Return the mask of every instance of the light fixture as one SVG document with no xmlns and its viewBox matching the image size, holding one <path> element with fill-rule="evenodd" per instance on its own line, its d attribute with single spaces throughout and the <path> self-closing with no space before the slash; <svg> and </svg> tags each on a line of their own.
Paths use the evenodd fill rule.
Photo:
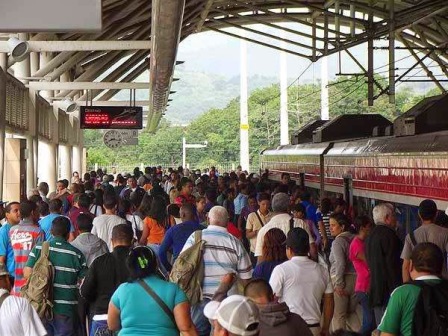
<svg viewBox="0 0 448 336">
<path fill-rule="evenodd" d="M 72 99 L 68 98 L 66 98 L 58 104 L 60 109 L 61 109 L 67 113 L 71 113 L 76 111 L 78 109 L 78 105 Z"/>
<path fill-rule="evenodd" d="M 7 43 L 12 57 L 14 61 L 19 62 L 23 61 L 28 55 L 29 50 L 29 46 L 28 42 L 19 40 L 15 37 L 12 37 L 8 39 Z"/>
</svg>

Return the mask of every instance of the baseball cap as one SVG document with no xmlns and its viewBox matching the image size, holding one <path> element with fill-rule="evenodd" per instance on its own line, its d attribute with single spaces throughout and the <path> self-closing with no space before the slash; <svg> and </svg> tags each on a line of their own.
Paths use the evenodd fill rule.
<svg viewBox="0 0 448 336">
<path fill-rule="evenodd" d="M 245 336 L 257 335 L 259 331 L 259 313 L 257 305 L 246 297 L 239 295 L 233 295 L 228 297 L 221 302 L 217 301 L 211 301 L 204 307 L 204 314 L 207 318 L 218 321 L 221 326 L 227 330 L 227 331 L 236 335 Z"/>
<path fill-rule="evenodd" d="M 8 271 L 7 271 L 4 263 L 0 263 L 0 276 L 2 276 L 9 275 Z"/>
</svg>

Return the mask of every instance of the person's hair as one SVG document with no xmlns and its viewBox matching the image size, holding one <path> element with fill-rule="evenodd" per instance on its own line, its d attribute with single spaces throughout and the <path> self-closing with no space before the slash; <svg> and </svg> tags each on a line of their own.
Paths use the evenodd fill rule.
<svg viewBox="0 0 448 336">
<path fill-rule="evenodd" d="M 287 259 L 285 246 L 286 236 L 283 231 L 277 228 L 273 228 L 265 233 L 262 248 L 262 256 L 263 261 L 286 261 Z"/>
<path fill-rule="evenodd" d="M 436 275 L 440 275 L 442 272 L 443 266 L 446 261 L 444 255 L 439 247 L 432 243 L 426 242 L 417 244 L 414 248 L 411 255 L 411 259 L 413 266 L 417 272 L 425 272 Z"/>
<path fill-rule="evenodd" d="M 195 214 L 196 213 L 195 208 L 192 204 L 188 203 L 184 203 L 180 209 L 180 213 L 184 213 L 187 217 L 194 218 Z"/>
<path fill-rule="evenodd" d="M 62 184 L 64 187 L 64 189 L 67 189 L 69 185 L 69 181 L 66 179 L 62 179 L 58 181 L 57 182 Z"/>
<path fill-rule="evenodd" d="M 103 204 L 104 208 L 108 210 L 113 210 L 117 205 L 117 197 L 116 199 L 115 195 L 107 195 L 104 199 Z"/>
<path fill-rule="evenodd" d="M 10 202 L 6 205 L 5 209 L 5 213 L 10 213 L 12 210 L 12 206 L 15 205 L 19 205 L 20 207 L 20 203 L 15 201 L 14 202 Z"/>
<path fill-rule="evenodd" d="M 380 203 L 374 207 L 372 212 L 373 218 L 375 224 L 381 223 L 385 223 L 386 217 L 391 216 L 392 216 L 394 210 L 392 204 L 388 203 Z"/>
<path fill-rule="evenodd" d="M 81 190 L 80 184 L 76 183 L 72 183 L 71 186 L 70 190 L 72 194 L 80 193 L 80 189 Z"/>
<path fill-rule="evenodd" d="M 165 224 L 166 212 L 166 204 L 165 199 L 159 196 L 157 196 L 152 200 L 151 205 L 151 209 L 149 210 L 148 217 L 149 217 L 155 220 L 159 226 L 164 226 Z"/>
<path fill-rule="evenodd" d="M 27 199 L 30 201 L 34 202 L 36 204 L 41 201 L 42 201 L 42 197 L 39 195 L 32 195 Z"/>
<path fill-rule="evenodd" d="M 420 203 L 418 212 L 422 220 L 428 221 L 430 220 L 434 220 L 437 215 L 437 211 L 438 212 L 436 203 L 433 200 L 427 199 Z"/>
<path fill-rule="evenodd" d="M 208 200 L 213 203 L 216 202 L 217 197 L 215 189 L 210 188 L 205 191 L 205 195 Z"/>
<path fill-rule="evenodd" d="M 84 194 L 80 194 L 77 202 L 79 207 L 88 208 L 90 204 L 90 199 L 88 195 Z"/>
<path fill-rule="evenodd" d="M 195 203 L 198 203 L 203 200 L 203 201 L 207 201 L 206 200 L 205 196 L 198 196 L 197 198 L 196 196 Z"/>
<path fill-rule="evenodd" d="M 289 207 L 289 200 L 290 200 L 289 196 L 285 193 L 278 193 L 273 197 L 272 202 L 272 208 L 274 212 L 287 212 Z"/>
<path fill-rule="evenodd" d="M 51 234 L 56 237 L 61 237 L 66 238 L 70 232 L 70 230 L 71 226 L 70 221 L 67 217 L 63 216 L 57 216 L 52 222 L 51 230 Z"/>
<path fill-rule="evenodd" d="M 341 213 L 337 213 L 335 214 L 331 214 L 329 218 L 332 219 L 334 219 L 342 228 L 343 226 L 343 231 L 349 231 L 351 227 L 351 224 L 349 218 L 345 215 Z"/>
<path fill-rule="evenodd" d="M 339 206 L 341 207 L 345 207 L 347 206 L 347 202 L 342 198 L 337 198 L 334 203 L 335 207 Z"/>
<path fill-rule="evenodd" d="M 445 212 L 439 211 L 437 216 L 434 222 L 435 222 L 435 224 L 445 228 L 448 228 L 448 216 Z"/>
<path fill-rule="evenodd" d="M 258 202 L 267 201 L 265 200 L 270 201 L 271 199 L 271 198 L 269 194 L 262 192 L 263 193 L 259 193 L 257 197 L 257 200 Z"/>
<path fill-rule="evenodd" d="M 147 195 L 148 195 L 147 193 L 143 194 L 141 192 L 133 191 L 129 194 L 129 199 L 133 206 L 137 208 L 141 205 L 143 198 Z"/>
<path fill-rule="evenodd" d="M 47 192 L 48 194 L 49 187 L 48 183 L 44 182 L 40 182 L 38 186 L 38 190 L 44 193 Z"/>
<path fill-rule="evenodd" d="M 193 183 L 190 179 L 186 177 L 182 177 L 180 181 L 180 182 L 178 190 L 180 191 L 185 186 L 189 183 L 193 184 Z"/>
<path fill-rule="evenodd" d="M 180 208 L 178 204 L 172 203 L 174 204 L 169 204 L 167 207 L 167 211 L 168 215 L 172 216 L 176 218 L 180 218 Z M 183 205 L 186 205 L 190 203 L 187 203 Z"/>
<path fill-rule="evenodd" d="M 330 336 L 361 336 L 361 334 L 356 332 L 340 329 L 339 329 L 330 334 L 332 335 Z"/>
<path fill-rule="evenodd" d="M 119 184 L 123 184 L 125 181 L 124 177 L 120 174 L 118 174 L 116 179 Z"/>
<path fill-rule="evenodd" d="M 146 193 L 145 193 L 142 199 L 138 208 L 138 210 L 141 214 L 143 217 L 147 217 L 149 214 L 151 209 L 151 205 L 154 197 L 153 196 Z"/>
<path fill-rule="evenodd" d="M 52 213 L 60 211 L 63 206 L 63 202 L 60 199 L 56 198 L 54 199 L 52 199 L 49 203 L 49 209 Z"/>
<path fill-rule="evenodd" d="M 26 218 L 30 217 L 32 212 L 37 210 L 37 204 L 34 202 L 27 200 L 25 200 L 20 203 L 20 214 L 21 218 Z"/>
<path fill-rule="evenodd" d="M 90 173 L 84 173 L 83 178 L 84 182 L 90 181 L 91 177 Z"/>
<path fill-rule="evenodd" d="M 292 211 L 299 212 L 304 214 L 304 217 L 306 217 L 306 208 L 302 205 L 304 204 L 299 203 L 292 205 L 291 210 Z"/>
<path fill-rule="evenodd" d="M 210 210 L 208 214 L 209 222 L 211 225 L 215 225 L 223 227 L 226 227 L 229 219 L 228 212 L 224 207 L 220 206 L 213 206 Z"/>
<path fill-rule="evenodd" d="M 48 215 L 49 213 L 49 207 L 48 203 L 44 201 L 40 201 L 38 204 L 38 211 L 40 215 L 41 216 L 43 217 Z"/>
<path fill-rule="evenodd" d="M 369 216 L 365 215 L 359 215 L 361 216 L 357 216 L 354 220 L 353 227 L 356 232 L 358 232 L 363 228 L 373 225 L 373 221 L 372 220 Z"/>
<path fill-rule="evenodd" d="M 92 230 L 93 226 L 93 221 L 92 216 L 82 213 L 84 214 L 80 214 L 77 218 L 77 224 L 79 231 L 84 232 L 89 232 Z"/>
<path fill-rule="evenodd" d="M 113 228 L 111 237 L 113 241 L 126 243 L 126 245 L 131 246 L 133 238 L 134 238 L 134 233 L 132 227 L 128 224 L 120 224 L 118 225 L 117 225 Z"/>
<path fill-rule="evenodd" d="M 89 180 L 88 180 L 84 182 L 84 187 L 85 191 L 93 191 L 94 187 L 92 182 Z"/>
<path fill-rule="evenodd" d="M 249 298 L 266 297 L 270 302 L 274 296 L 272 288 L 269 283 L 265 280 L 261 278 L 256 278 L 251 280 L 250 280 L 244 288 L 244 296 L 245 296 Z"/>
<path fill-rule="evenodd" d="M 328 198 L 323 198 L 321 201 L 320 205 L 320 209 L 322 214 L 328 214 L 331 210 L 331 200 Z"/>
<path fill-rule="evenodd" d="M 130 200 L 125 199 L 121 199 L 119 202 L 119 212 L 125 215 L 129 212 L 130 212 L 132 205 L 130 201 Z"/>
<path fill-rule="evenodd" d="M 133 282 L 137 280 L 143 279 L 151 275 L 159 273 L 156 253 L 149 247 L 145 246 L 139 246 L 132 248 L 126 260 L 126 265 L 129 271 L 129 282 Z"/>
<path fill-rule="evenodd" d="M 299 196 L 302 201 L 307 201 L 309 202 L 311 198 L 311 194 L 307 191 L 302 191 Z"/>
<path fill-rule="evenodd" d="M 103 206 L 104 199 L 104 191 L 101 189 L 95 189 L 94 194 L 95 196 L 93 204 L 95 205 L 102 206 Z"/>
<path fill-rule="evenodd" d="M 281 179 L 283 179 L 285 177 L 290 177 L 290 174 L 285 172 L 281 173 Z"/>
</svg>

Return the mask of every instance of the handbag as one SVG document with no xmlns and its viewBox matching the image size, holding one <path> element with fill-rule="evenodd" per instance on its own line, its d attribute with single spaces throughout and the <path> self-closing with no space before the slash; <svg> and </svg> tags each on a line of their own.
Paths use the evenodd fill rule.
<svg viewBox="0 0 448 336">
<path fill-rule="evenodd" d="M 171 320 L 173 323 L 176 329 L 178 329 L 177 326 L 173 312 L 170 309 L 163 301 L 152 289 L 146 282 L 140 279 L 139 278 L 138 282 L 144 289 L 156 302 L 162 309 Z"/>
</svg>

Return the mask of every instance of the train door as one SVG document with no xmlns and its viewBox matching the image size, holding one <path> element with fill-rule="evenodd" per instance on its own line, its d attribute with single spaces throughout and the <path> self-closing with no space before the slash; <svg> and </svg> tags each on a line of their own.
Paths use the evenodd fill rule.
<svg viewBox="0 0 448 336">
<path fill-rule="evenodd" d="M 344 193 L 343 195 L 345 200 L 347 204 L 347 208 L 350 214 L 354 214 L 355 205 L 353 203 L 353 197 L 352 182 L 352 178 L 350 177 L 344 177 L 343 183 L 344 181 L 344 187 L 343 191 Z"/>
</svg>

